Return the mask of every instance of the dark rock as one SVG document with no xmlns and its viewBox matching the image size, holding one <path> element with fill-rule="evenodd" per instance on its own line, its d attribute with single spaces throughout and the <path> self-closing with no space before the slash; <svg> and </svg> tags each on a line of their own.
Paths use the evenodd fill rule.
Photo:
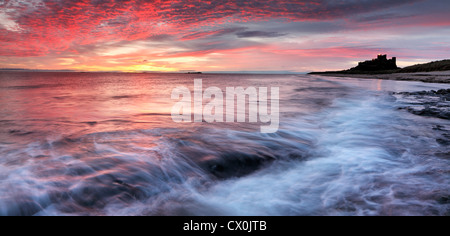
<svg viewBox="0 0 450 236">
<path fill-rule="evenodd" d="M 442 153 L 438 152 L 440 153 L 435 153 L 436 157 L 444 159 L 450 159 L 450 152 L 444 153 Z"/>
<path fill-rule="evenodd" d="M 436 125 L 433 129 L 433 130 L 438 131 L 448 131 L 445 129 L 446 128 L 440 125 Z"/>
<path fill-rule="evenodd" d="M 266 156 L 258 155 L 253 155 L 242 153 L 224 153 L 221 157 L 214 159 L 208 161 L 202 164 L 203 168 L 205 169 L 216 177 L 220 179 L 225 179 L 235 177 L 242 177 L 252 173 L 260 169 L 265 165 L 273 161 L 275 158 Z"/>
<path fill-rule="evenodd" d="M 436 94 L 445 95 L 446 95 L 450 94 L 450 89 L 445 89 L 447 90 L 443 89 L 438 91 L 437 90 Z"/>
<path fill-rule="evenodd" d="M 418 109 L 415 107 L 398 108 L 401 109 L 405 109 L 409 112 L 416 115 L 423 116 L 432 117 L 450 120 L 450 104 L 447 102 L 450 101 L 450 89 L 443 89 L 438 91 L 424 91 L 416 92 L 408 93 L 410 92 L 396 93 L 396 94 L 405 96 L 406 97 L 413 97 L 413 100 L 418 101 L 409 104 L 414 105 L 420 105 L 426 107 L 423 109 Z"/>
<path fill-rule="evenodd" d="M 435 140 L 441 145 L 444 146 L 449 146 L 450 144 L 450 140 L 446 139 L 448 140 L 440 139 Z"/>
<path fill-rule="evenodd" d="M 431 96 L 444 95 L 450 95 L 450 89 L 443 89 L 438 91 L 431 90 L 433 91 L 428 91 L 410 92 L 405 92 L 393 93 L 395 94 L 406 95 L 413 96 L 417 96 L 421 95 L 422 96 L 427 95 Z"/>
<path fill-rule="evenodd" d="M 448 197 L 442 197 L 438 199 L 438 203 L 441 204 L 450 204 L 450 196 L 446 196 Z"/>
</svg>

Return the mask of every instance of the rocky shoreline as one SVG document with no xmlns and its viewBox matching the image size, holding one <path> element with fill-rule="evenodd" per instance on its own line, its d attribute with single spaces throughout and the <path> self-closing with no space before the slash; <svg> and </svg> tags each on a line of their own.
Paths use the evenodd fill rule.
<svg viewBox="0 0 450 236">
<path fill-rule="evenodd" d="M 438 91 L 427 91 L 417 92 L 409 93 L 411 92 L 394 93 L 393 95 L 407 103 L 408 103 L 408 106 L 400 107 L 399 110 L 405 110 L 411 113 L 419 116 L 439 118 L 440 119 L 450 120 L 450 89 L 443 89 Z M 438 133 L 439 137 L 435 140 L 441 147 L 447 148 L 450 144 L 450 131 L 448 126 L 441 125 L 437 125 L 433 127 L 433 131 Z M 436 156 L 446 159 L 450 159 L 450 152 L 445 151 L 436 153 Z"/>
<path fill-rule="evenodd" d="M 437 91 L 427 91 L 408 93 L 410 92 L 395 93 L 395 94 L 403 96 L 403 98 L 410 101 L 411 106 L 403 107 L 399 108 L 406 110 L 411 113 L 417 115 L 422 116 L 433 117 L 443 119 L 450 120 L 450 89 L 444 89 Z"/>
</svg>

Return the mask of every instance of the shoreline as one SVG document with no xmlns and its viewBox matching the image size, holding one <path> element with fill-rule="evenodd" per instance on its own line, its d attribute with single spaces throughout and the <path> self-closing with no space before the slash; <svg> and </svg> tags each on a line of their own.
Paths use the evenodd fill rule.
<svg viewBox="0 0 450 236">
<path fill-rule="evenodd" d="M 440 71 L 436 72 L 427 72 L 407 73 L 403 73 L 381 74 L 356 74 L 334 73 L 323 73 L 311 74 L 316 75 L 332 77 L 346 77 L 364 79 L 378 79 L 387 80 L 408 81 L 412 81 L 428 83 L 443 83 L 447 84 L 450 83 L 450 71 Z"/>
</svg>

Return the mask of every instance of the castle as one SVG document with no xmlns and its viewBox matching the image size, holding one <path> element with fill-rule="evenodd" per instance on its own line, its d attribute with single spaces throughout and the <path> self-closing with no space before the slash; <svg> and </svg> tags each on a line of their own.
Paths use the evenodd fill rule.
<svg viewBox="0 0 450 236">
<path fill-rule="evenodd" d="M 369 61 L 362 62 L 361 61 L 357 67 L 350 69 L 352 71 L 378 71 L 389 70 L 393 70 L 400 69 L 397 67 L 396 60 L 396 56 L 391 59 L 387 59 L 387 55 L 385 55 L 379 54 L 377 58 Z"/>
</svg>

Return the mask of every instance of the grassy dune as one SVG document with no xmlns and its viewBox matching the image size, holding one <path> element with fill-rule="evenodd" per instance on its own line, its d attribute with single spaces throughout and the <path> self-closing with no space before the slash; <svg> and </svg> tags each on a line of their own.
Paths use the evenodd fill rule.
<svg viewBox="0 0 450 236">
<path fill-rule="evenodd" d="M 407 73 L 424 72 L 443 71 L 450 71 L 450 60 L 444 60 L 440 61 L 437 61 L 424 64 L 420 64 L 407 67 L 403 68 L 395 72 L 398 73 Z"/>
</svg>

